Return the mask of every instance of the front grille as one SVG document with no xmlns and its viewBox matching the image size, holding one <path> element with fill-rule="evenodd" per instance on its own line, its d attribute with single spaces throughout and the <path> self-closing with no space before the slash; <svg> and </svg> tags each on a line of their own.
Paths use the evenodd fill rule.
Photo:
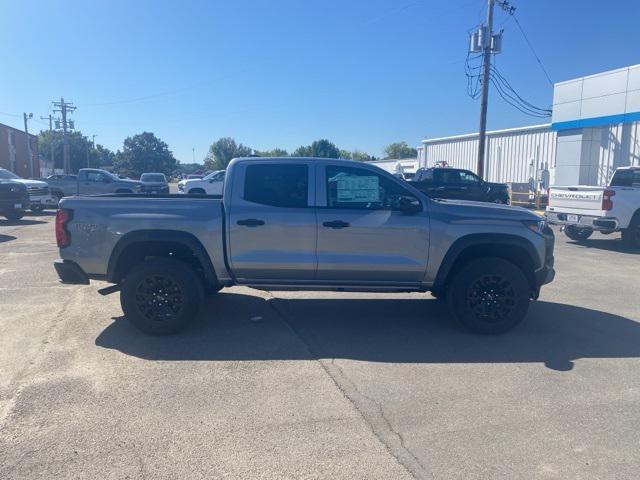
<svg viewBox="0 0 640 480">
<path fill-rule="evenodd" d="M 29 195 L 32 196 L 37 196 L 48 195 L 50 192 L 49 187 L 28 187 L 27 190 Z"/>
</svg>

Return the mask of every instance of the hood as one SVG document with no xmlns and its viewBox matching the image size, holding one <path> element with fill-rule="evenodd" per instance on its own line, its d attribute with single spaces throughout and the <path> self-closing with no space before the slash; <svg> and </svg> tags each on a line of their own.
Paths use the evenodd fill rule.
<svg viewBox="0 0 640 480">
<path fill-rule="evenodd" d="M 28 188 L 30 187 L 43 188 L 48 187 L 48 185 L 46 182 L 38 180 L 22 179 L 13 179 L 12 181 L 20 183 L 24 185 Z"/>
<path fill-rule="evenodd" d="M 507 190 L 508 189 L 508 185 L 504 183 L 485 182 L 486 185 L 488 185 L 493 188 L 499 188 Z"/>
<path fill-rule="evenodd" d="M 525 208 L 506 205 L 483 202 L 459 200 L 432 200 L 431 204 L 434 212 L 442 211 L 442 213 L 464 217 L 470 217 L 474 219 L 507 219 L 516 221 L 527 220 L 541 220 L 540 216 Z"/>
</svg>

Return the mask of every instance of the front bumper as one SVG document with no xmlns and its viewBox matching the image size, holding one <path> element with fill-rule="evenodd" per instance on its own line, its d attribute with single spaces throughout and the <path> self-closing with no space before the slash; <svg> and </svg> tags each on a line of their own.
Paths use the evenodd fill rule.
<svg viewBox="0 0 640 480">
<path fill-rule="evenodd" d="M 20 197 L 14 198 L 4 199 L 0 200 L 0 211 L 26 210 L 30 207 L 30 202 L 28 197 Z"/>
<path fill-rule="evenodd" d="M 56 260 L 54 263 L 54 267 L 62 283 L 67 284 L 78 284 L 87 285 L 90 283 L 88 275 L 85 273 L 79 265 L 72 261 L 66 260 Z"/>
<path fill-rule="evenodd" d="M 555 236 L 552 229 L 547 226 L 542 233 L 545 240 L 545 253 L 544 266 L 535 272 L 536 287 L 539 293 L 540 288 L 544 285 L 550 283 L 554 280 L 555 276 L 554 264 L 555 262 L 554 254 Z"/>
</svg>

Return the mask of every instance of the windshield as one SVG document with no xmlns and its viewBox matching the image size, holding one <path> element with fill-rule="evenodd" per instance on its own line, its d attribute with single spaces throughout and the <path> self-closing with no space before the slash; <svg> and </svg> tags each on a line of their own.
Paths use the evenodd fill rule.
<svg viewBox="0 0 640 480">
<path fill-rule="evenodd" d="M 143 174 L 140 179 L 141 181 L 146 182 L 166 182 L 166 177 L 162 174 Z"/>
<path fill-rule="evenodd" d="M 221 173 L 224 173 L 224 171 L 214 171 L 212 172 L 203 178 L 207 180 L 218 179 Z"/>
<path fill-rule="evenodd" d="M 20 177 L 15 174 L 14 173 L 7 170 L 1 169 L 0 170 L 0 179 L 20 179 Z"/>
</svg>

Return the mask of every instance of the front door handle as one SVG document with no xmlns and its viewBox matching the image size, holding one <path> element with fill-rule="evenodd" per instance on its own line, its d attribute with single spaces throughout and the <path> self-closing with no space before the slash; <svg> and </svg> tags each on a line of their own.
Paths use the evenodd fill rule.
<svg viewBox="0 0 640 480">
<path fill-rule="evenodd" d="M 351 225 L 347 222 L 346 222 L 338 220 L 333 220 L 335 221 L 331 221 L 323 222 L 323 226 L 335 229 L 339 229 L 348 227 Z"/>
<path fill-rule="evenodd" d="M 250 227 L 255 227 L 264 225 L 266 223 L 262 220 L 256 219 L 245 219 L 241 220 L 238 220 L 237 223 L 238 225 Z"/>
</svg>

